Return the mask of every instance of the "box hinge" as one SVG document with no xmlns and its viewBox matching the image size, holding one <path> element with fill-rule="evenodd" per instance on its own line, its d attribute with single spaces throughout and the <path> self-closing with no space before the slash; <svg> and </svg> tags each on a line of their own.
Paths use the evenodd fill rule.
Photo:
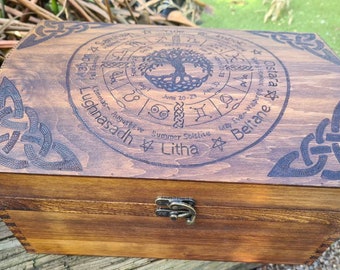
<svg viewBox="0 0 340 270">
<path fill-rule="evenodd" d="M 175 221 L 179 218 L 186 218 L 186 221 L 188 225 L 192 225 L 195 221 L 196 217 L 196 211 L 194 207 L 195 205 L 195 200 L 191 198 L 187 198 L 165 197 L 158 197 L 155 202 L 157 206 L 156 212 L 155 212 L 157 216 L 164 217 L 170 217 L 170 219 Z"/>
</svg>

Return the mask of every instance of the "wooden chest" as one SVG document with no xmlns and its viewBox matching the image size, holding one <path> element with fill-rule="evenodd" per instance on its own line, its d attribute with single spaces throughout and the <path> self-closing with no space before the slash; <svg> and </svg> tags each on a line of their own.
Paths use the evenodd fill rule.
<svg viewBox="0 0 340 270">
<path fill-rule="evenodd" d="M 213 30 L 195 28 L 111 25 L 92 23 L 63 23 L 46 21 L 42 23 L 22 41 L 6 60 L 0 75 L 0 215 L 28 251 L 42 253 L 103 255 L 282 263 L 311 263 L 340 235 L 340 60 L 316 34 Z"/>
</svg>

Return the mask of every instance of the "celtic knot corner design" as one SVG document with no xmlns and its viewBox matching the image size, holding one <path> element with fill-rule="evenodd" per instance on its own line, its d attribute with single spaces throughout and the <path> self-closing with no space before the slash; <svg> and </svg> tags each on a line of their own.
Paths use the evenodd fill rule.
<svg viewBox="0 0 340 270">
<path fill-rule="evenodd" d="M 40 121 L 37 113 L 32 107 L 24 106 L 19 92 L 13 83 L 5 76 L 0 85 L 0 165 L 13 169 L 22 169 L 34 166 L 46 170 L 73 171 L 81 171 L 82 167 L 79 161 L 73 152 L 66 146 L 58 142 L 54 141 L 49 127 Z"/>
<path fill-rule="evenodd" d="M 260 31 L 251 31 L 249 32 L 262 37 L 270 38 L 275 41 L 284 44 L 288 44 L 292 47 L 296 49 L 308 51 L 310 53 L 333 63 L 340 66 L 340 60 L 331 50 L 327 49 L 324 42 L 320 39 L 313 33 L 296 33 L 282 32 Z"/>
<path fill-rule="evenodd" d="M 91 28 L 97 28 L 106 27 L 111 24 L 96 23 L 92 23 L 76 22 L 77 23 L 67 22 L 45 21 L 44 24 L 37 26 L 34 33 L 25 38 L 19 45 L 16 49 L 22 49 L 34 46 L 41 43 L 53 38 L 60 38 L 69 35 L 73 33 L 78 33 L 83 32 Z"/>
<path fill-rule="evenodd" d="M 334 180 L 340 180 L 340 101 L 335 108 L 333 114 L 332 119 L 325 118 L 320 122 L 315 131 L 315 133 L 308 134 L 301 142 L 300 151 L 293 151 L 282 157 L 272 169 L 268 175 L 270 177 L 307 177 L 316 175 L 321 173 L 321 179 Z M 327 163 L 330 158 L 334 158 L 339 163 L 338 170 L 334 170 L 334 168 L 327 168 Z M 300 167 L 302 163 L 303 167 L 299 168 Z"/>
</svg>

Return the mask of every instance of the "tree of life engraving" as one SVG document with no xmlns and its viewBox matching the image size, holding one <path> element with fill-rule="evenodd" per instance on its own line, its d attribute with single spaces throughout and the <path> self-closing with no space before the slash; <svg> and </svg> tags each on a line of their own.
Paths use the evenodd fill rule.
<svg viewBox="0 0 340 270">
<path fill-rule="evenodd" d="M 139 68 L 142 74 L 151 83 L 158 88 L 164 89 L 169 92 L 177 92 L 190 91 L 201 86 L 212 74 L 213 70 L 211 62 L 205 57 L 203 55 L 192 50 L 188 50 L 177 48 L 167 50 L 163 49 L 152 53 L 144 58 L 142 63 Z M 175 71 L 167 75 L 164 75 L 164 67 L 171 65 Z M 190 70 L 190 73 L 187 71 Z"/>
<path fill-rule="evenodd" d="M 152 27 L 137 27 L 133 29 L 128 28 L 99 36 L 83 44 L 73 55 L 68 65 L 68 87 L 71 104 L 80 120 L 95 136 L 109 147 L 129 158 L 157 166 L 174 167 L 189 167 L 200 166 L 230 158 L 254 146 L 266 137 L 275 128 L 284 112 L 289 96 L 289 87 L 288 72 L 278 58 L 265 48 L 246 39 L 216 31 L 193 29 L 171 29 L 166 31 L 162 28 Z"/>
</svg>

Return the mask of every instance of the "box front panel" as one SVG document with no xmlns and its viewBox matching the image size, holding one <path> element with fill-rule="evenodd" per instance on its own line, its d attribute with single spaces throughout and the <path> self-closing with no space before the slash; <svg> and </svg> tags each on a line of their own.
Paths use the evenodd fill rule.
<svg viewBox="0 0 340 270">
<path fill-rule="evenodd" d="M 306 224 L 256 221 L 244 222 L 239 215 L 234 215 L 234 220 L 212 220 L 202 219 L 197 221 L 195 226 L 189 227 L 183 222 L 174 222 L 156 217 L 115 216 L 109 215 L 15 211 L 9 211 L 10 216 L 16 223 L 34 251 L 39 253 L 105 255 L 166 258 L 172 258 L 193 259 L 258 262 L 297 263 L 305 263 L 315 253 L 318 246 L 327 240 L 325 233 L 330 227 L 324 224 Z M 308 227 L 308 236 L 305 232 Z"/>
<path fill-rule="evenodd" d="M 13 229 L 29 250 L 42 253 L 81 254 L 193 259 L 259 262 L 296 263 L 307 263 L 317 258 L 340 234 L 340 213 L 337 209 L 340 197 L 337 189 L 328 188 L 286 187 L 266 185 L 231 184 L 198 182 L 183 182 L 163 180 L 161 187 L 158 180 L 137 180 L 76 177 L 36 176 L 31 180 L 20 174 L 12 178 L 2 179 L 4 189 L 0 190 L 1 202 L 8 215 L 7 222 Z M 192 225 L 187 225 L 183 217 L 174 222 L 168 217 L 157 217 L 155 199 L 165 195 L 177 197 L 191 197 L 195 199 L 196 220 Z M 62 184 L 67 179 L 71 185 Z M 75 189 L 83 192 L 74 193 Z M 24 187 L 17 189 L 17 185 Z"/>
</svg>

